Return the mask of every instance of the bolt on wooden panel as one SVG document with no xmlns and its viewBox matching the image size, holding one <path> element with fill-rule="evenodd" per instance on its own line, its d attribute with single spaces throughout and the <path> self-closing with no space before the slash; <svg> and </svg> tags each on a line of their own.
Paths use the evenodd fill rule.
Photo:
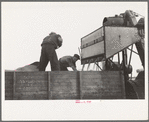
<svg viewBox="0 0 149 122">
<path fill-rule="evenodd" d="M 51 72 L 50 75 L 51 73 L 50 78 L 50 89 L 49 93 L 50 91 L 49 95 L 50 95 L 49 99 L 79 99 L 79 80 L 78 73 L 76 72 L 60 71 L 62 72 Z"/>
<path fill-rule="evenodd" d="M 99 72 L 93 71 L 95 72 L 86 71 L 88 72 L 80 72 L 81 74 L 80 73 L 81 82 L 80 80 L 81 92 L 81 99 L 121 99 L 125 98 L 124 89 L 124 81 L 122 76 L 120 72 L 118 71 L 103 71 Z"/>
<path fill-rule="evenodd" d="M 48 89 L 47 85 L 48 83 L 47 72 L 16 72 L 16 76 L 14 77 L 16 77 L 15 88 L 14 99 L 19 100 L 34 100 L 47 99 L 47 89 Z"/>
</svg>

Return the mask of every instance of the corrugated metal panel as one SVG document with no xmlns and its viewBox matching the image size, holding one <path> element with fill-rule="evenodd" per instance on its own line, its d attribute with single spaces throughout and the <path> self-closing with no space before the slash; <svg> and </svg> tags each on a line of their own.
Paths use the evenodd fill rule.
<svg viewBox="0 0 149 122">
<path fill-rule="evenodd" d="M 100 55 L 104 53 L 104 46 L 103 35 L 104 37 L 103 32 L 103 28 L 100 28 L 98 29 L 86 36 L 81 39 L 81 59 L 83 59 L 91 57 L 98 55 Z"/>
<path fill-rule="evenodd" d="M 138 36 L 138 32 L 137 28 L 133 27 L 111 27 L 105 26 L 105 41 L 106 53 L 105 51 L 106 55 L 106 58 L 108 58 L 121 51 L 127 47 L 135 43 L 139 40 L 141 39 L 139 35 Z"/>
</svg>

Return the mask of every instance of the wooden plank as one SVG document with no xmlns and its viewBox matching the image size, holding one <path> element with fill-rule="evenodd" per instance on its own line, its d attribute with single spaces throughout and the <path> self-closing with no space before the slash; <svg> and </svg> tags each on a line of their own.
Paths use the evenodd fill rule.
<svg viewBox="0 0 149 122">
<path fill-rule="evenodd" d="M 120 78 L 122 78 L 121 74 L 117 71 L 118 72 L 114 71 L 116 72 L 111 71 L 105 72 L 107 71 L 104 71 L 100 72 L 92 72 L 92 73 L 90 72 L 82 72 L 82 84 L 81 82 L 82 86 L 81 89 L 82 95 L 82 99 L 92 98 L 93 99 L 103 99 L 101 98 L 108 99 L 109 97 L 113 99 L 115 98 L 116 99 L 120 98 L 119 99 L 125 98 L 124 97 L 123 91 L 123 87 L 122 80 L 124 80 Z M 92 78 L 92 76 L 90 76 L 94 73 L 95 76 L 95 74 L 99 77 Z M 113 72 L 113 76 L 112 74 Z"/>
<path fill-rule="evenodd" d="M 10 96 L 6 96 L 5 99 L 6 100 L 12 100 L 12 96 L 8 97 Z"/>
<path fill-rule="evenodd" d="M 54 82 L 60 82 L 65 80 L 66 83 L 68 81 L 69 83 L 69 79 L 76 79 L 76 72 L 72 72 L 64 71 L 62 72 L 51 72 L 52 74 L 52 78 L 53 80 L 56 79 Z M 63 79 L 63 80 L 62 81 L 62 79 Z M 68 79 L 68 80 L 67 81 L 67 79 Z"/>
<path fill-rule="evenodd" d="M 21 79 L 16 81 L 18 85 L 19 84 L 38 84 L 43 83 L 47 84 L 47 79 L 43 80 L 33 79 L 28 80 L 30 79 L 25 80 L 23 79 L 24 80 Z"/>
<path fill-rule="evenodd" d="M 25 91 L 27 92 L 22 92 L 21 95 L 31 95 L 35 94 L 36 95 L 41 94 L 42 95 L 47 94 L 47 91 L 35 91 L 31 92 L 29 91 Z M 19 93 L 15 93 L 18 95 L 19 95 Z"/>
<path fill-rule="evenodd" d="M 16 73 L 14 71 L 13 78 L 13 100 L 15 96 L 15 90 L 16 78 Z"/>
<path fill-rule="evenodd" d="M 40 80 L 38 81 L 43 80 L 47 80 L 47 76 L 46 78 L 47 74 L 47 72 L 16 72 L 17 74 L 17 81 L 20 80 Z"/>
<path fill-rule="evenodd" d="M 83 73 L 83 77 L 85 75 L 99 75 L 100 78 L 100 74 L 103 74 L 108 73 L 108 75 L 113 75 L 113 72 L 115 74 L 119 74 L 119 72 L 117 71 L 101 71 L 103 72 L 95 71 L 85 71 L 85 73 Z"/>
<path fill-rule="evenodd" d="M 21 96 L 19 93 L 19 96 L 15 97 L 15 100 L 46 100 L 47 98 L 47 94 L 42 95 L 38 94 L 39 95 L 34 94 L 30 95 L 25 95 Z"/>
<path fill-rule="evenodd" d="M 60 92 L 58 91 L 64 92 L 68 92 L 75 91 L 79 88 L 76 87 L 76 84 L 74 85 L 72 85 L 71 81 L 68 85 L 68 83 L 61 83 L 59 84 L 53 83 L 53 89 L 52 87 L 53 92 Z M 75 82 L 75 80 L 73 84 L 77 82 Z"/>
<path fill-rule="evenodd" d="M 47 90 L 47 96 L 48 94 L 47 98 L 49 99 L 53 99 L 52 98 L 51 94 L 52 96 L 51 91 L 50 78 L 51 78 L 50 73 L 49 71 L 47 75 L 48 81 L 48 86 L 47 84 L 48 89 Z"/>
<path fill-rule="evenodd" d="M 28 96 L 22 96 L 15 99 L 16 100 L 46 100 L 47 99 L 47 95 L 42 95 L 34 96 L 36 95 L 30 96 L 26 95 Z"/>
<path fill-rule="evenodd" d="M 13 89 L 5 89 L 5 93 L 13 93 Z"/>
<path fill-rule="evenodd" d="M 31 100 L 36 99 L 47 99 L 47 91 L 48 87 L 47 84 L 48 86 L 47 72 L 16 72 L 16 83 L 15 87 L 16 85 L 15 91 L 16 89 L 15 98 L 13 99 L 25 99 L 29 100 L 29 99 Z M 45 97 L 46 95 L 46 98 Z"/>
<path fill-rule="evenodd" d="M 13 89 L 12 84 L 9 85 L 8 83 L 6 86 L 5 84 L 5 90 Z"/>
<path fill-rule="evenodd" d="M 88 76 L 87 78 L 89 79 L 98 79 L 99 78 L 100 79 L 102 77 L 102 78 L 105 78 L 107 79 L 112 77 L 112 78 L 117 78 L 117 76 L 116 75 L 109 74 L 108 76 L 103 76 L 99 74 L 99 75 L 86 74 L 82 76 L 82 78 L 86 78 L 86 76 Z M 94 72 L 94 71 L 93 71 Z M 119 75 L 119 74 L 118 74 Z M 89 76 L 88 75 L 89 75 Z"/>
<path fill-rule="evenodd" d="M 17 87 L 38 87 L 47 86 L 47 83 L 49 82 L 41 81 L 35 82 L 37 81 L 32 82 L 28 81 L 30 82 L 26 81 L 24 83 L 22 82 L 17 83 L 16 86 Z M 17 80 L 17 82 L 18 82 L 18 81 Z"/>
<path fill-rule="evenodd" d="M 58 94 L 56 93 L 52 93 L 52 99 L 68 99 L 72 100 L 75 99 L 79 99 L 79 94 L 75 93 L 77 92 L 73 93 L 65 93 L 59 92 Z"/>
<path fill-rule="evenodd" d="M 13 89 L 8 89 L 10 90 L 5 90 L 5 100 L 13 100 Z"/>
<path fill-rule="evenodd" d="M 6 72 L 5 70 L 5 100 L 12 100 L 13 98 L 13 72 Z"/>
<path fill-rule="evenodd" d="M 76 79 L 71 80 L 73 79 L 67 79 L 67 82 L 64 81 L 60 82 L 53 82 L 53 86 L 66 86 L 67 87 L 72 86 L 76 88 Z M 69 81 L 69 82 L 68 83 L 68 81 Z"/>
<path fill-rule="evenodd" d="M 12 92 L 7 92 L 6 91 L 5 96 L 11 96 L 12 98 Z"/>
<path fill-rule="evenodd" d="M 76 81 L 76 78 L 73 79 L 69 78 L 69 75 L 68 78 L 59 78 L 53 77 L 51 78 L 56 80 L 52 83 L 59 84 L 64 83 L 68 83 L 68 85 L 71 81 L 73 84 L 73 81 Z"/>
<path fill-rule="evenodd" d="M 13 78 L 10 82 L 10 80 L 5 80 L 5 85 L 12 85 L 13 83 Z"/>
<path fill-rule="evenodd" d="M 80 71 L 77 71 L 76 82 L 76 87 L 79 89 L 76 90 L 78 95 L 78 97 L 76 98 L 80 99 L 81 98 L 81 94 L 79 93 L 81 93 L 80 82 Z"/>
<path fill-rule="evenodd" d="M 80 74 L 80 87 L 79 85 L 80 89 L 80 99 L 82 99 L 82 82 L 83 78 L 82 77 L 82 72 L 84 71 L 81 71 Z"/>
<path fill-rule="evenodd" d="M 37 71 L 32 71 L 34 72 L 16 72 L 18 77 L 21 76 L 46 76 L 46 72 L 42 71 L 44 72 L 40 71 L 41 72 Z"/>
<path fill-rule="evenodd" d="M 5 85 L 8 85 L 6 84 L 11 85 L 13 84 L 13 79 L 7 79 L 9 80 L 5 79 Z"/>
<path fill-rule="evenodd" d="M 12 100 L 13 98 L 13 72 L 5 72 L 5 100 Z"/>
<path fill-rule="evenodd" d="M 52 99 L 54 98 L 52 96 L 53 92 L 53 84 L 52 77 L 52 73 L 50 71 L 50 82 L 49 86 L 50 84 L 49 89 L 50 89 L 49 98 Z"/>
<path fill-rule="evenodd" d="M 113 77 L 113 81 L 109 81 L 111 80 L 101 78 L 100 80 L 102 80 L 102 82 L 98 82 L 100 81 L 96 79 L 87 79 L 87 78 L 85 79 L 83 79 L 87 81 L 82 83 L 84 87 L 85 86 L 95 86 L 106 87 L 106 88 L 110 87 L 109 84 L 111 85 L 115 85 L 115 87 L 119 86 L 117 87 L 121 86 L 120 82 L 119 84 L 114 84 L 120 81 L 118 80 L 120 79 L 114 78 Z"/>
<path fill-rule="evenodd" d="M 96 94 L 92 95 L 86 94 L 83 96 L 83 99 L 121 99 L 121 94 L 116 93 L 116 95 L 110 95 L 105 93 L 103 94 Z M 106 94 L 106 95 L 105 96 L 105 94 Z"/>
<path fill-rule="evenodd" d="M 13 99 L 18 100 L 34 100 L 43 99 L 47 99 L 47 91 L 39 91 L 35 92 L 26 92 L 16 93 L 15 98 Z"/>
<path fill-rule="evenodd" d="M 61 98 L 71 98 L 69 97 L 77 98 L 75 97 L 79 98 L 78 90 L 77 73 L 78 72 L 73 72 L 65 71 L 67 72 L 63 71 L 65 72 L 51 72 L 51 85 L 50 83 L 51 87 L 52 99 L 55 99 L 59 97 L 58 96 Z M 77 94 L 77 96 L 75 96 L 72 94 Z M 55 97 L 56 95 L 57 97 Z"/>
<path fill-rule="evenodd" d="M 32 79 L 45 80 L 46 78 L 46 76 L 45 75 L 41 76 L 43 75 L 35 76 L 21 76 L 21 75 L 17 77 L 17 80 L 28 80 L 26 79 L 30 80 Z"/>
<path fill-rule="evenodd" d="M 65 71 L 67 72 L 58 72 L 42 73 L 42 76 L 43 74 L 45 80 L 38 80 L 38 76 L 37 78 L 34 72 L 34 74 L 37 79 L 34 79 L 34 76 L 31 76 L 32 72 L 30 75 L 31 79 L 18 79 L 18 75 L 14 73 L 14 81 L 17 80 L 17 81 L 12 83 L 14 83 L 13 87 L 16 89 L 11 90 L 11 84 L 6 84 L 5 86 L 6 88 L 5 93 L 5 99 L 10 99 L 12 98 L 11 93 L 14 94 L 15 92 L 15 97 L 14 95 L 13 99 L 18 100 L 22 100 L 26 99 L 26 100 L 49 99 L 120 99 L 124 98 L 124 92 L 125 94 L 123 83 L 123 76 L 117 71 L 112 71 L 92 72 L 71 72 Z M 29 76 L 28 73 L 25 77 Z M 24 78 L 24 73 L 23 76 Z"/>
<path fill-rule="evenodd" d="M 5 99 L 9 98 L 10 100 L 10 97 L 12 101 L 13 99 L 13 94 L 9 92 L 10 93 L 6 92 L 5 95 Z"/>
<path fill-rule="evenodd" d="M 115 92 L 121 92 L 119 88 L 122 86 L 118 87 L 113 87 L 115 88 L 111 87 L 109 87 L 103 86 L 105 87 L 99 86 L 94 86 L 96 85 L 92 86 L 84 86 L 83 85 L 82 90 L 92 92 L 98 92 L 96 93 L 104 92 L 108 92 L 108 91 L 112 92 L 110 91 Z M 111 83 L 110 85 L 112 86 Z"/>
<path fill-rule="evenodd" d="M 13 78 L 13 76 L 5 74 L 5 80 L 12 80 Z"/>
<path fill-rule="evenodd" d="M 13 78 L 13 72 L 9 72 L 5 71 L 5 76 L 12 76 Z"/>
<path fill-rule="evenodd" d="M 47 86 L 45 87 L 16 87 L 16 90 L 14 91 L 19 92 L 23 92 L 30 91 L 28 92 L 39 91 L 47 91 Z"/>
</svg>

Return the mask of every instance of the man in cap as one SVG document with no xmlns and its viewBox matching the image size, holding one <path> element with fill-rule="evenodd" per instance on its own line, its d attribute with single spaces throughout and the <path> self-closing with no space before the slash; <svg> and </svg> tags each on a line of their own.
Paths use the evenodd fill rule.
<svg viewBox="0 0 149 122">
<path fill-rule="evenodd" d="M 63 41 L 60 35 L 53 32 L 51 32 L 48 36 L 43 39 L 43 41 L 41 45 L 42 46 L 40 60 L 39 67 L 39 71 L 45 71 L 45 69 L 49 61 L 50 61 L 51 67 L 51 71 L 59 71 L 60 69 L 60 68 L 56 52 L 55 50 L 62 46 L 62 43 Z"/>
<path fill-rule="evenodd" d="M 60 71 L 68 71 L 67 67 L 70 67 L 74 70 L 72 71 L 77 71 L 76 66 L 76 64 L 75 64 L 77 60 L 81 59 L 80 58 L 78 54 L 74 54 L 74 56 L 65 56 L 59 59 L 60 69 Z"/>
</svg>

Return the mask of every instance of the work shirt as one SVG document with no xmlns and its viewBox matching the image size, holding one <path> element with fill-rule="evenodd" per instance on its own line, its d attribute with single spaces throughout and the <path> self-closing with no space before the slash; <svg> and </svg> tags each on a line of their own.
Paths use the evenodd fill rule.
<svg viewBox="0 0 149 122">
<path fill-rule="evenodd" d="M 61 37 L 57 34 L 53 34 L 51 35 L 50 35 L 44 38 L 42 43 L 41 46 L 44 44 L 50 44 L 54 45 L 55 50 L 56 49 L 61 46 L 59 43 L 58 37 Z"/>
<path fill-rule="evenodd" d="M 65 67 L 72 67 L 72 66 L 76 67 L 76 65 L 74 61 L 73 62 L 73 57 L 71 56 L 65 56 L 59 59 L 60 65 L 63 65 Z"/>
</svg>

